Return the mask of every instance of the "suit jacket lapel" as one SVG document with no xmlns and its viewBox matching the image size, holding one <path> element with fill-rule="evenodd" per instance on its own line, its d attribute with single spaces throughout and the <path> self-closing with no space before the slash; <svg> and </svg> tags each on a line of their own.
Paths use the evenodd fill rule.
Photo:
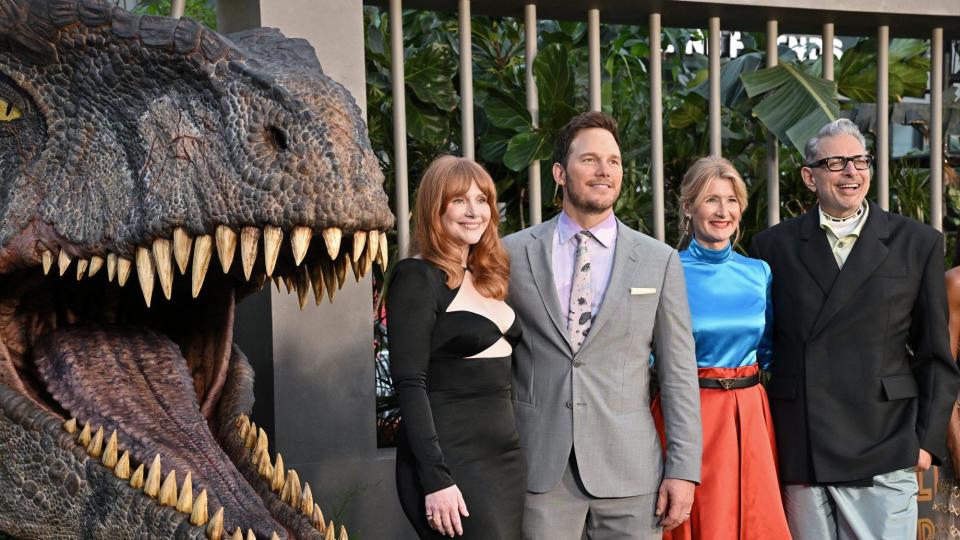
<svg viewBox="0 0 960 540">
<path fill-rule="evenodd" d="M 800 237 L 802 241 L 801 250 L 801 260 L 821 289 L 824 296 L 828 296 L 839 273 L 839 268 L 829 246 L 825 232 L 819 227 L 819 205 L 815 205 L 802 217 L 803 221 L 800 226 Z"/>
<path fill-rule="evenodd" d="M 844 306 L 861 286 L 886 259 L 889 250 L 883 241 L 888 237 L 887 215 L 880 207 L 871 204 L 868 218 L 832 288 L 824 303 L 814 327 L 811 337 L 815 337 Z"/>
<path fill-rule="evenodd" d="M 595 338 L 606 322 L 617 314 L 621 304 L 626 298 L 631 278 L 636 275 L 635 269 L 640 259 L 637 247 L 624 232 L 626 226 L 617 219 L 617 238 L 611 274 L 600 308 L 591 325 L 588 335 L 581 346 L 581 350 L 587 347 Z"/>
<path fill-rule="evenodd" d="M 527 244 L 526 249 L 528 260 L 534 280 L 542 302 L 546 311 L 561 337 L 562 341 L 572 350 L 564 316 L 565 311 L 561 308 L 557 294 L 555 281 L 553 277 L 552 250 L 557 219 L 556 217 L 546 223 L 547 227 L 542 228 L 535 236 L 536 241 Z"/>
</svg>

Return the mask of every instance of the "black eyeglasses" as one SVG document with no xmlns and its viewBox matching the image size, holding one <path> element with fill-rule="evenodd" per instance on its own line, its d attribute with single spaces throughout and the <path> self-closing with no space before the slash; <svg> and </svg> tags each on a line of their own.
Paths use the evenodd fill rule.
<svg viewBox="0 0 960 540">
<path fill-rule="evenodd" d="M 869 155 L 857 155 L 853 156 L 832 156 L 824 158 L 806 165 L 812 168 L 823 166 L 830 171 L 837 172 L 845 170 L 848 162 L 853 162 L 855 169 L 860 170 L 865 170 L 869 169 L 873 161 L 873 157 Z"/>
</svg>

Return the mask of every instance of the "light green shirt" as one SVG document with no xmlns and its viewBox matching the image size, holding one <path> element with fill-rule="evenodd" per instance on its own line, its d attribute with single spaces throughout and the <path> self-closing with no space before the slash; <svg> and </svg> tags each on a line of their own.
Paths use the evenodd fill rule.
<svg viewBox="0 0 960 540">
<path fill-rule="evenodd" d="M 856 223 L 852 228 L 847 224 L 843 224 L 831 219 L 820 208 L 820 226 L 825 232 L 830 247 L 838 266 L 842 268 L 862 230 L 867 220 L 869 210 L 869 206 L 864 200 L 863 205 L 863 211 L 856 219 Z"/>
</svg>

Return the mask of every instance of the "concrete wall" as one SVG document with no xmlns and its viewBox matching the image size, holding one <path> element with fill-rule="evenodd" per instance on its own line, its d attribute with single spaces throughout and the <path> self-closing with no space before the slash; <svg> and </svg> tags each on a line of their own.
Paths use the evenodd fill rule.
<svg viewBox="0 0 960 540">
<path fill-rule="evenodd" d="M 296 469 L 302 481 L 308 482 L 327 519 L 345 523 L 351 538 L 401 540 L 415 537 L 399 507 L 394 482 L 395 450 L 376 448 L 372 289 L 369 275 L 358 283 L 351 279 L 337 295 L 333 305 L 309 306 L 301 312 L 296 297 L 269 287 L 238 305 L 235 342 L 246 352 L 256 371 L 254 420 L 269 433 L 272 452 L 279 451 L 288 467 Z M 307 39 L 314 47 L 325 73 L 349 88 L 362 110 L 366 110 L 362 7 L 361 2 L 346 0 L 218 0 L 218 26 L 223 34 L 262 25 L 279 28 L 287 36 Z"/>
</svg>

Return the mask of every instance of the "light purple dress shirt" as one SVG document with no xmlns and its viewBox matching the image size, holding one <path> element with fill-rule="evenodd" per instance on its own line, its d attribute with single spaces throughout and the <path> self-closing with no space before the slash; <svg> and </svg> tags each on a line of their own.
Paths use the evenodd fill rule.
<svg viewBox="0 0 960 540">
<path fill-rule="evenodd" d="M 612 212 L 607 218 L 588 230 L 594 237 L 588 245 L 592 296 L 591 313 L 595 317 L 602 303 L 612 270 L 617 234 L 617 221 Z M 569 305 L 577 242 L 575 235 L 583 229 L 572 220 L 565 212 L 561 211 L 553 239 L 552 261 L 553 275 L 561 308 L 566 314 Z"/>
</svg>

